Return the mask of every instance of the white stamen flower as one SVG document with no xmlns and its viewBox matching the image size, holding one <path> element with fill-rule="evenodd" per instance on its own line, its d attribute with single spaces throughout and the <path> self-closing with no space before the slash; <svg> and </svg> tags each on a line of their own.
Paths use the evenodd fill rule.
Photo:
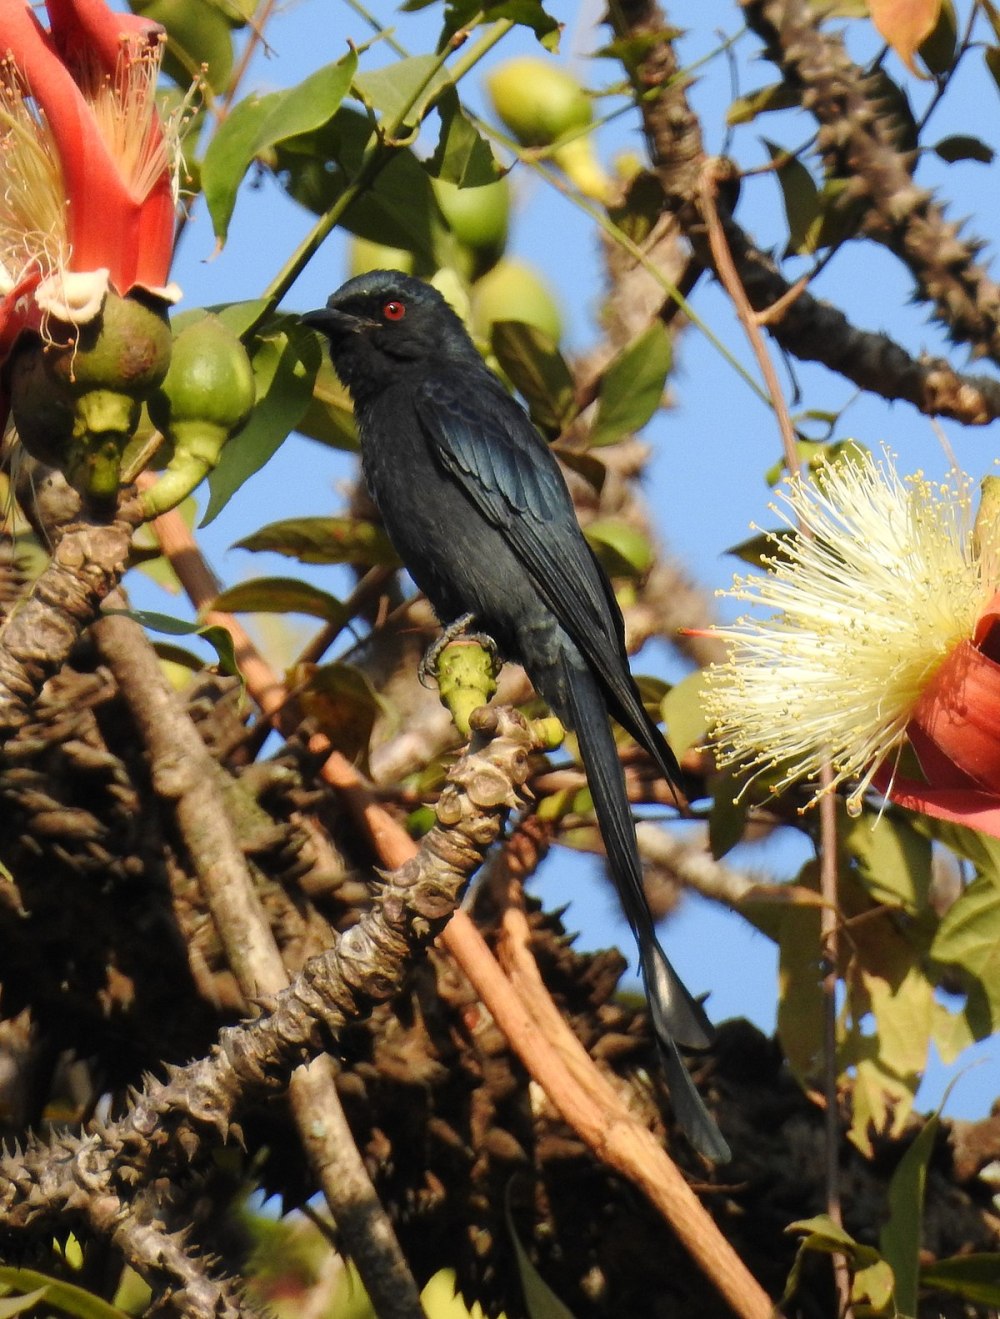
<svg viewBox="0 0 1000 1319">
<path fill-rule="evenodd" d="M 901 746 L 914 710 L 938 669 L 959 643 L 972 638 L 979 615 L 1000 586 L 1000 535 L 973 527 L 969 480 L 935 485 L 919 473 L 902 481 L 886 455 L 879 463 L 861 449 L 849 460 L 824 468 L 814 484 L 794 478 L 778 493 L 783 505 L 776 510 L 790 531 L 776 541 L 764 575 L 737 577 L 727 595 L 769 612 L 766 617 L 742 616 L 734 625 L 714 630 L 728 645 L 728 661 L 710 668 L 705 701 L 722 765 L 741 765 L 758 774 L 778 770 L 777 790 L 802 779 L 816 779 L 824 762 L 833 768 L 833 786 L 854 782 L 847 808 L 856 814 L 878 768 Z"/>
</svg>

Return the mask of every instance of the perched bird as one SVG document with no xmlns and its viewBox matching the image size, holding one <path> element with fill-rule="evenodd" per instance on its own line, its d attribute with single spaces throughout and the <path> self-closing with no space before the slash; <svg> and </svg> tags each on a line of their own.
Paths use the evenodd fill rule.
<svg viewBox="0 0 1000 1319">
<path fill-rule="evenodd" d="M 671 784 L 680 785 L 680 767 L 660 730 L 646 712 L 629 669 L 621 615 L 610 584 L 583 535 L 557 461 L 525 413 L 483 361 L 460 320 L 434 288 L 398 271 L 375 271 L 350 280 L 331 296 L 325 309 L 309 312 L 302 319 L 327 337 L 333 366 L 353 398 L 366 481 L 397 552 L 445 626 L 470 615 L 477 629 L 489 634 L 505 657 L 520 663 L 541 695 L 577 736 L 612 874 L 639 947 L 642 972 L 677 1119 L 699 1152 L 716 1161 L 728 1159 L 729 1150 L 694 1086 L 676 1047 L 706 1048 L 713 1030 L 701 1005 L 688 993 L 660 946 L 644 893 L 634 822 L 609 717 L 613 716 L 653 758 Z"/>
</svg>

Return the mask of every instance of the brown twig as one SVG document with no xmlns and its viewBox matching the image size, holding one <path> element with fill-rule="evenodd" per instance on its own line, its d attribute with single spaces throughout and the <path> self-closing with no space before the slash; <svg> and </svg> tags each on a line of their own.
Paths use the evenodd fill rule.
<svg viewBox="0 0 1000 1319">
<path fill-rule="evenodd" d="M 834 1222 L 842 1226 L 839 1163 L 840 1128 L 837 1094 L 837 1066 L 836 1057 L 837 1011 L 836 994 L 839 975 L 838 936 L 838 885 L 836 799 L 830 789 L 833 775 L 828 763 L 821 772 L 821 785 L 827 789 L 821 800 L 819 850 L 821 885 L 821 953 L 827 968 L 823 978 L 823 1075 L 826 1106 L 826 1211 Z M 700 198 L 717 273 L 734 305 L 760 365 L 779 427 L 786 466 L 793 478 L 801 477 L 801 466 L 789 411 L 778 378 L 734 263 L 716 207 L 715 190 L 717 176 L 713 162 L 706 162 L 700 181 Z M 850 1278 L 846 1259 L 841 1255 L 833 1255 L 833 1268 L 841 1315 L 850 1315 Z M 804 536 L 812 533 L 800 521 L 799 532 Z"/>
<path fill-rule="evenodd" d="M 699 175 L 699 199 L 717 275 L 731 300 L 756 357 L 766 385 L 771 406 L 774 411 L 790 471 L 796 468 L 796 437 L 780 383 L 757 320 L 736 270 L 716 204 L 718 185 L 726 172 L 720 161 L 710 158 L 704 162 Z"/>
</svg>

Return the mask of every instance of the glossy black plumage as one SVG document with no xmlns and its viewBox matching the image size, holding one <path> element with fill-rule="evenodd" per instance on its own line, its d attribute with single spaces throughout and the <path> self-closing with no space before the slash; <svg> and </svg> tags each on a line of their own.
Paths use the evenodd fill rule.
<svg viewBox="0 0 1000 1319">
<path fill-rule="evenodd" d="M 728 1157 L 727 1147 L 692 1083 L 676 1047 L 705 1048 L 712 1029 L 700 1004 L 689 995 L 659 945 L 645 898 L 634 825 L 608 715 L 612 714 L 657 762 L 670 783 L 679 784 L 680 769 L 661 732 L 646 713 L 629 670 L 621 616 L 608 580 L 585 540 L 556 460 L 523 411 L 483 362 L 459 319 L 432 287 L 396 271 L 377 271 L 351 280 L 304 320 L 328 336 L 333 364 L 354 399 L 366 479 L 397 552 L 445 625 L 470 612 L 477 627 L 494 638 L 503 655 L 522 664 L 536 687 L 578 738 L 609 863 L 639 947 L 643 974 L 677 1116 L 696 1148 L 717 1161 Z"/>
</svg>

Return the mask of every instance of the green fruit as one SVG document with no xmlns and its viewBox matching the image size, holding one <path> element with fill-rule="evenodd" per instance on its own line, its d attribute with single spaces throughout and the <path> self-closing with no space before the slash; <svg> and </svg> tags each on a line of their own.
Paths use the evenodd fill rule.
<svg viewBox="0 0 1000 1319">
<path fill-rule="evenodd" d="M 160 387 L 148 400 L 148 410 L 155 425 L 176 445 L 192 434 L 205 432 L 224 441 L 245 423 L 255 401 L 255 381 L 249 357 L 239 338 L 216 316 L 209 314 L 184 328 L 175 339 L 169 369 Z"/>
<path fill-rule="evenodd" d="M 524 146 L 549 146 L 566 134 L 589 125 L 593 118 L 591 101 L 573 77 L 560 67 L 538 57 L 526 56 L 509 60 L 497 68 L 487 79 L 487 87 L 497 115 Z"/>
<path fill-rule="evenodd" d="M 458 241 L 478 254 L 484 254 L 495 260 L 503 250 L 507 238 L 510 206 L 509 186 L 505 177 L 494 182 L 476 187 L 462 187 L 443 179 L 431 180 L 438 205 L 452 233 Z"/>
<path fill-rule="evenodd" d="M 171 339 L 165 308 L 158 302 L 108 293 L 100 314 L 82 326 L 53 327 L 53 336 L 69 341 L 62 347 L 31 340 L 17 350 L 9 369 L 11 412 L 24 448 L 41 461 L 60 469 L 77 489 L 93 498 L 110 499 L 117 491 L 121 456 L 138 423 L 142 402 L 164 378 L 170 361 Z"/>
<path fill-rule="evenodd" d="M 166 471 L 155 486 L 143 492 L 143 505 L 148 517 L 177 506 L 216 465 L 225 442 L 247 421 L 255 401 L 256 389 L 252 365 L 243 344 L 219 317 L 209 314 L 182 329 L 174 342 L 170 368 L 160 388 L 148 400 L 149 417 L 165 436 L 172 451 Z"/>
<path fill-rule="evenodd" d="M 472 292 L 473 325 L 475 332 L 488 340 L 492 324 L 499 321 L 521 321 L 536 327 L 557 343 L 561 335 L 561 316 L 555 300 L 535 270 L 527 264 L 518 260 L 505 258 L 474 285 Z"/>
<path fill-rule="evenodd" d="M 414 273 L 414 254 L 408 250 L 377 243 L 356 235 L 350 241 L 348 256 L 349 275 L 353 277 L 379 269 L 401 270 L 405 273 Z"/>
<path fill-rule="evenodd" d="M 498 68 L 486 81 L 497 114 L 522 145 L 529 147 L 554 147 L 551 157 L 583 194 L 607 205 L 615 199 L 617 190 L 596 157 L 589 136 L 580 135 L 560 144 L 562 138 L 586 128 L 594 121 L 591 100 L 574 78 L 563 69 L 537 57 L 526 56 L 510 60 Z"/>
</svg>

